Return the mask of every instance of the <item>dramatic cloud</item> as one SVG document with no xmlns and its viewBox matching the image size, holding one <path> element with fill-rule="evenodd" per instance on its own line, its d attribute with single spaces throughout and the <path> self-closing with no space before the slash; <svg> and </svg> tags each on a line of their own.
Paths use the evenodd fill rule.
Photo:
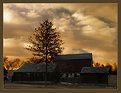
<svg viewBox="0 0 121 93">
<path fill-rule="evenodd" d="M 31 4 L 33 3 L 27 4 L 16 4 L 13 3 L 9 4 L 4 4 L 4 25 L 3 29 L 4 29 L 3 33 L 4 39 L 4 56 L 23 57 L 23 58 L 30 57 L 30 52 L 26 51 L 24 48 L 28 42 L 28 36 L 32 34 L 32 32 L 37 25 L 42 21 L 46 19 L 48 19 L 52 21 L 54 25 L 61 34 L 61 36 L 64 42 L 64 48 L 63 54 L 68 54 L 72 53 L 72 54 L 89 52 L 93 54 L 94 60 L 94 61 L 98 62 L 107 63 L 105 62 L 112 63 L 117 62 L 117 14 L 117 4 L 113 3 L 104 4 L 104 3 L 99 4 L 97 3 L 86 3 L 70 4 L 64 3 L 66 4 L 47 4 L 43 3 Z"/>
</svg>

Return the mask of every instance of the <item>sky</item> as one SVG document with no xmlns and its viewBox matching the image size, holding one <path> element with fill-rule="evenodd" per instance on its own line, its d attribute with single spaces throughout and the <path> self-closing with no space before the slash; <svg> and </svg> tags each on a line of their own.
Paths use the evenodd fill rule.
<svg viewBox="0 0 121 93">
<path fill-rule="evenodd" d="M 52 21 L 54 26 L 60 33 L 62 39 L 64 43 L 63 47 L 64 47 L 63 53 L 61 54 L 73 54 L 88 53 L 92 53 L 94 62 L 99 62 L 104 64 L 109 63 L 113 64 L 118 62 L 118 38 L 117 36 L 118 32 L 117 27 L 118 29 L 118 11 L 117 9 L 118 7 L 116 3 L 4 3 L 3 8 L 3 54 L 4 56 L 8 56 L 10 58 L 19 58 L 23 60 L 26 60 L 26 58 L 30 58 L 32 56 L 31 52 L 26 50 L 25 47 L 29 44 L 28 40 L 29 41 L 28 37 L 33 34 L 34 28 L 38 26 L 40 22 L 45 21 L 43 20 L 48 19 Z"/>
</svg>

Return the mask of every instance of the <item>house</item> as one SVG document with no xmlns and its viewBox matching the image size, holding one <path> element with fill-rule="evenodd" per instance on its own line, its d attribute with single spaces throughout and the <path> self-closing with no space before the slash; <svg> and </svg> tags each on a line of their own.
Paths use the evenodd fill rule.
<svg viewBox="0 0 121 93">
<path fill-rule="evenodd" d="M 81 79 L 81 83 L 87 83 L 100 84 L 108 84 L 108 77 L 110 69 L 111 68 L 105 67 L 83 67 L 80 74 Z"/>
<path fill-rule="evenodd" d="M 92 67 L 93 61 L 92 57 L 92 53 L 85 53 L 81 54 L 70 54 L 57 56 L 54 61 L 54 62 L 58 64 L 58 68 L 63 78 L 64 77 L 78 77 L 80 74 L 82 67 Z"/>
<path fill-rule="evenodd" d="M 45 63 L 27 63 L 25 64 L 20 68 L 18 70 L 14 71 L 13 80 L 14 81 L 44 81 L 45 79 L 46 65 Z M 52 81 L 56 82 L 58 78 L 59 73 L 57 73 L 57 72 L 56 68 L 57 70 L 56 65 L 55 63 L 48 63 L 47 66 L 47 81 Z"/>
</svg>

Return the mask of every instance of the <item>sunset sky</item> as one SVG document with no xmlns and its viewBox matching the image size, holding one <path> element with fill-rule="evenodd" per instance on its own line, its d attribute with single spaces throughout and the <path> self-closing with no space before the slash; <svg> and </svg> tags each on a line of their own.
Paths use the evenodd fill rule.
<svg viewBox="0 0 121 93">
<path fill-rule="evenodd" d="M 34 30 L 34 28 L 38 26 L 39 22 L 41 22 L 46 19 L 47 19 L 51 20 L 56 28 L 60 33 L 63 41 L 65 50 L 64 48 L 63 54 L 71 54 L 88 53 L 92 53 L 93 55 L 93 60 L 96 62 L 104 63 L 109 63 L 113 64 L 118 62 L 117 56 L 118 58 L 117 51 L 118 51 L 117 44 L 118 43 L 117 39 L 118 15 L 117 9 L 118 7 L 116 3 L 55 3 L 24 3 L 5 3 L 3 6 L 3 26 L 4 24 L 3 31 L 3 43 L 4 51 L 3 55 L 12 58 L 20 58 L 24 60 L 24 59 L 32 57 L 31 56 L 31 52 L 30 52 L 25 49 L 24 49 L 29 42 L 28 38 L 32 33 Z"/>
</svg>

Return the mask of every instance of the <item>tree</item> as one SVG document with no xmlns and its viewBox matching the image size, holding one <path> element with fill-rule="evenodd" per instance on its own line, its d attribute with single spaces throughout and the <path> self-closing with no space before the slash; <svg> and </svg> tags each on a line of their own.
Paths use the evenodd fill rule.
<svg viewBox="0 0 121 93">
<path fill-rule="evenodd" d="M 18 58 L 12 59 L 14 60 L 9 60 L 8 57 L 4 57 L 4 61 L 3 65 L 6 70 L 14 70 L 20 67 L 23 63 L 24 62 L 20 62 L 22 61 Z"/>
<path fill-rule="evenodd" d="M 98 63 L 94 63 L 94 67 L 100 67 L 101 65 L 101 64 L 97 62 Z"/>
<path fill-rule="evenodd" d="M 109 72 L 112 73 L 113 67 L 113 65 L 108 63 L 104 66 L 109 68 Z"/>
<path fill-rule="evenodd" d="M 46 69 L 45 82 L 47 79 L 47 63 L 52 62 L 57 55 L 61 54 L 61 53 L 63 49 L 63 47 L 61 46 L 63 43 L 60 36 L 60 33 L 56 31 L 56 28 L 53 28 L 53 23 L 51 21 L 47 20 L 46 20 L 41 23 L 40 24 L 37 28 L 35 28 L 33 35 L 29 37 L 29 42 L 32 44 L 27 46 L 29 47 L 25 48 L 30 51 L 31 51 L 34 56 L 31 60 L 36 59 L 37 63 L 44 62 L 46 63 Z"/>
<path fill-rule="evenodd" d="M 6 70 L 9 70 L 10 66 L 9 63 L 10 65 L 10 60 L 9 62 L 8 57 L 4 57 L 4 61 L 3 65 Z"/>
</svg>

